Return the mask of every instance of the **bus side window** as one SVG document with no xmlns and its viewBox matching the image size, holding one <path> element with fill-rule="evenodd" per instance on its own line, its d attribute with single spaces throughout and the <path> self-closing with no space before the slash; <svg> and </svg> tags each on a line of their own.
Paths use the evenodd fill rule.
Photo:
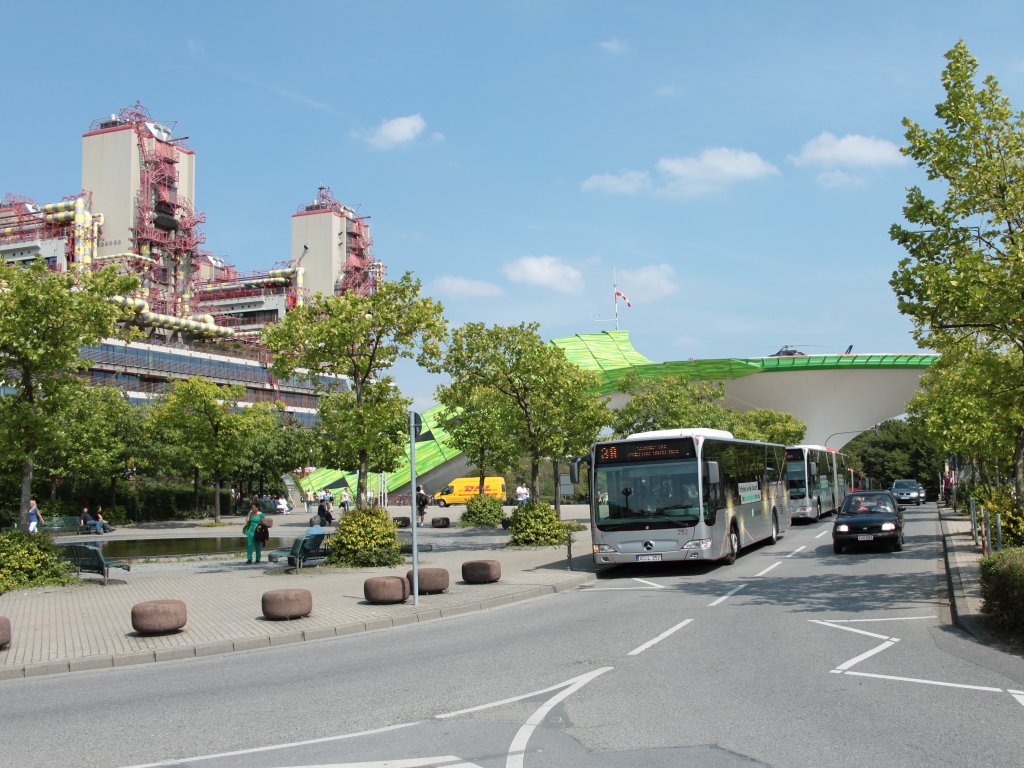
<svg viewBox="0 0 1024 768">
<path fill-rule="evenodd" d="M 708 461 L 704 463 L 703 483 L 705 510 L 705 524 L 714 525 L 717 518 L 717 511 L 724 506 L 719 464 L 714 461 Z"/>
</svg>

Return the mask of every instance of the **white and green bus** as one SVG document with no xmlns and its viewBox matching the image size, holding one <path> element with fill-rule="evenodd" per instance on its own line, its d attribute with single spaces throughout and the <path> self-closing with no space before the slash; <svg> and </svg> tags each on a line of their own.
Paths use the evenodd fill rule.
<svg viewBox="0 0 1024 768">
<path fill-rule="evenodd" d="M 838 510 L 846 496 L 848 467 L 845 455 L 820 445 L 798 445 L 786 447 L 786 478 L 789 494 L 790 512 L 792 519 L 818 520 L 824 514 Z"/>
<path fill-rule="evenodd" d="M 737 439 L 727 431 L 707 429 L 673 429 L 633 434 L 625 439 L 594 443 L 590 453 L 591 523 L 594 556 L 596 564 L 723 560 L 731 565 L 742 548 L 766 539 L 774 543 L 791 522 L 784 480 L 785 446 Z"/>
</svg>

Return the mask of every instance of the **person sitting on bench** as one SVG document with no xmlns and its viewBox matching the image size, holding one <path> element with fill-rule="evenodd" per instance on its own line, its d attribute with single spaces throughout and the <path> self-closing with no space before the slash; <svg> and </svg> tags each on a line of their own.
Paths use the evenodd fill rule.
<svg viewBox="0 0 1024 768">
<path fill-rule="evenodd" d="M 83 507 L 82 511 L 79 517 L 80 522 L 79 523 L 80 528 L 93 528 L 95 533 L 99 534 L 103 533 L 102 524 L 91 515 L 87 507 Z"/>
</svg>

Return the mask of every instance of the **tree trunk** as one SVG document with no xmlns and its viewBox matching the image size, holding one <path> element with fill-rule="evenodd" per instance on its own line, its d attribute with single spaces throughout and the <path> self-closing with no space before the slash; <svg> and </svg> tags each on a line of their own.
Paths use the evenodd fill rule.
<svg viewBox="0 0 1024 768">
<path fill-rule="evenodd" d="M 1014 465 L 1015 475 L 1014 482 L 1016 494 L 1016 499 L 1022 499 L 1022 490 L 1024 490 L 1024 428 L 1018 428 L 1015 441 L 1014 452 Z"/>
<path fill-rule="evenodd" d="M 199 513 L 200 503 L 200 472 L 198 467 L 194 467 L 194 509 L 197 514 Z"/>
<path fill-rule="evenodd" d="M 113 507 L 117 505 L 117 479 L 116 475 L 111 477 L 110 492 L 110 506 Z"/>
<path fill-rule="evenodd" d="M 220 508 L 221 500 L 221 494 L 222 476 L 220 471 L 215 471 L 214 475 L 215 485 L 214 512 L 214 522 L 219 523 L 221 519 L 221 512 Z"/>
<path fill-rule="evenodd" d="M 366 451 L 359 451 L 359 466 L 357 476 L 357 480 L 356 497 L 355 502 L 357 507 L 362 508 L 368 506 L 367 494 L 369 469 L 368 468 L 368 455 Z M 415 488 L 412 492 L 415 493 Z"/>
<path fill-rule="evenodd" d="M 530 461 L 530 487 L 531 499 L 539 500 L 539 484 L 540 462 L 540 457 L 535 454 L 531 454 Z"/>
<path fill-rule="evenodd" d="M 28 507 L 31 496 L 31 490 L 34 465 L 33 456 L 26 456 L 22 464 L 21 485 L 20 494 L 21 498 L 20 513 L 20 523 L 23 530 L 28 530 Z"/>
<path fill-rule="evenodd" d="M 50 500 L 51 504 L 56 503 L 57 491 L 57 487 L 58 481 L 56 477 L 52 477 L 50 484 Z"/>
<path fill-rule="evenodd" d="M 552 466 L 554 482 L 554 508 L 559 518 L 561 518 L 560 499 L 561 495 L 560 490 L 559 463 L 557 460 L 552 459 Z"/>
</svg>

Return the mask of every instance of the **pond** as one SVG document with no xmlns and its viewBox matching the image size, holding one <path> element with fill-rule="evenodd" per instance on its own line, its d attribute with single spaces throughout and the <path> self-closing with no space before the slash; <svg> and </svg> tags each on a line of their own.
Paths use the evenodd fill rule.
<svg viewBox="0 0 1024 768">
<path fill-rule="evenodd" d="M 235 536 L 174 538 L 92 540 L 86 543 L 98 545 L 105 557 L 122 559 L 237 554 L 244 554 L 246 550 L 246 538 L 236 535 Z M 291 547 L 292 538 L 272 537 L 264 546 L 264 550 Z"/>
</svg>

